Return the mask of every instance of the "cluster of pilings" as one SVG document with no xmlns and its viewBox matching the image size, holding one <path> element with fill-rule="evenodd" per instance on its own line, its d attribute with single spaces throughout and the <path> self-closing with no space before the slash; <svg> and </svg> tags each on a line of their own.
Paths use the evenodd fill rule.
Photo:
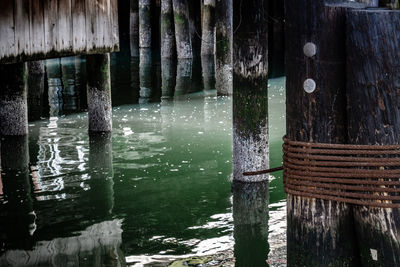
<svg viewBox="0 0 400 267">
<path fill-rule="evenodd" d="M 326 1 L 286 0 L 286 24 L 287 52 L 286 56 L 287 136 L 291 140 L 308 142 L 377 145 L 400 144 L 400 136 L 398 108 L 400 76 L 398 65 L 400 46 L 398 41 L 400 12 L 392 9 L 396 1 L 379 1 L 382 8 L 378 8 L 378 1 L 359 1 L 367 4 L 344 1 Z M 399 209 L 360 207 L 338 202 L 311 198 L 287 194 L 287 232 L 288 266 L 396 266 L 400 264 Z M 367 10 L 366 6 L 377 8 Z M 299 15 L 298 10 L 304 11 Z"/>
</svg>

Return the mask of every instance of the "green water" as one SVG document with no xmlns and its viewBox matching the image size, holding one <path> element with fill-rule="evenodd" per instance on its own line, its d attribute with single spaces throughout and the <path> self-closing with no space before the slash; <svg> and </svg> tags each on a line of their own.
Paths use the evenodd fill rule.
<svg viewBox="0 0 400 267">
<path fill-rule="evenodd" d="M 226 252 L 234 254 L 237 266 L 267 266 L 268 261 L 273 267 L 285 263 L 285 196 L 283 191 L 281 173 L 271 174 L 269 185 L 232 188 L 232 99 L 228 97 L 217 97 L 215 91 L 187 90 L 192 92 L 179 97 L 162 97 L 160 81 L 153 77 L 151 97 L 141 95 L 139 80 L 136 76 L 137 62 L 113 62 L 113 136 L 87 136 L 87 114 L 80 111 L 85 109 L 84 92 L 76 81 L 80 65 L 73 62 L 75 70 L 68 81 L 68 71 L 48 79 L 49 87 L 50 118 L 29 122 L 29 140 L 14 140 L 2 139 L 2 168 L 0 188 L 0 266 L 77 266 L 115 266 L 128 264 L 134 266 L 157 259 L 188 255 L 213 255 Z M 284 78 L 269 80 L 270 167 L 280 166 L 282 159 L 281 145 L 284 132 Z M 152 63 L 153 75 L 159 73 L 160 65 Z"/>
</svg>

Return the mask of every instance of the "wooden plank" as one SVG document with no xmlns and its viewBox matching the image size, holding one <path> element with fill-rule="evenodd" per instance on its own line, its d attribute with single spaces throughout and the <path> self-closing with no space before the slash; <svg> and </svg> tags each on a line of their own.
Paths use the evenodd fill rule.
<svg viewBox="0 0 400 267">
<path fill-rule="evenodd" d="M 14 20 L 14 0 L 2 0 L 0 11 L 0 34 L 1 38 L 0 47 L 0 58 L 7 56 L 15 55 L 16 51 L 14 44 L 15 44 Z"/>
<path fill-rule="evenodd" d="M 72 5 L 71 4 L 71 0 L 58 0 L 58 25 L 57 50 L 65 52 L 72 51 L 73 44 L 72 29 L 72 22 L 71 9 Z"/>
<path fill-rule="evenodd" d="M 74 52 L 86 51 L 86 11 L 85 0 L 72 0 L 72 22 L 73 44 L 73 48 Z"/>
<path fill-rule="evenodd" d="M 58 1 L 56 0 L 43 0 L 44 4 L 44 24 L 45 46 L 45 53 L 53 52 L 57 50 L 58 44 Z"/>
<path fill-rule="evenodd" d="M 30 52 L 33 54 L 42 52 L 45 48 L 45 33 L 43 7 L 43 1 L 34 0 L 30 0 L 30 21 L 29 25 L 30 35 Z"/>
<path fill-rule="evenodd" d="M 14 0 L 14 12 L 15 20 L 14 18 L 15 30 L 15 40 L 16 50 L 17 54 L 30 54 L 30 34 L 29 29 L 30 5 L 30 1 L 22 0 Z"/>
<path fill-rule="evenodd" d="M 85 23 L 86 29 L 86 49 L 89 53 L 94 50 L 96 39 L 95 41 L 96 25 L 96 12 L 97 0 L 92 0 L 94 1 L 86 1 L 86 25 Z"/>
</svg>

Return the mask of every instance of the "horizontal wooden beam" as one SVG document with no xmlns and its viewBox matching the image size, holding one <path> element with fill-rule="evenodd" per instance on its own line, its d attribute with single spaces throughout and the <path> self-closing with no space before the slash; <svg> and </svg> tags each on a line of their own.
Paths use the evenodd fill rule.
<svg viewBox="0 0 400 267">
<path fill-rule="evenodd" d="M 107 53 L 119 50 L 118 15 L 117 0 L 2 0 L 2 7 L 0 11 L 0 64 L 43 59 L 81 54 Z"/>
</svg>

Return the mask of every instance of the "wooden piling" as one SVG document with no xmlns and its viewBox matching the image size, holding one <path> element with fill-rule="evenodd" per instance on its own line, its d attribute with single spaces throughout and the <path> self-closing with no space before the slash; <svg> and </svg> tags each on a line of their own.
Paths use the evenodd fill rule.
<svg viewBox="0 0 400 267">
<path fill-rule="evenodd" d="M 356 10 L 348 12 L 347 21 L 347 67 L 348 131 L 349 143 L 355 144 L 384 145 L 400 144 L 400 112 L 399 108 L 400 98 L 399 88 L 400 84 L 400 57 L 399 53 L 400 47 L 400 42 L 398 38 L 400 34 L 400 13 L 396 11 L 374 9 L 372 10 Z M 355 220 L 358 244 L 361 256 L 361 262 L 363 266 L 400 266 L 400 209 L 360 207 L 354 206 L 353 211 Z"/>
<path fill-rule="evenodd" d="M 24 135 L 28 134 L 28 125 L 27 102 L 27 68 L 26 63 L 15 63 L 17 64 L 0 65 L 0 135 L 9 135 L 11 136 Z"/>
<path fill-rule="evenodd" d="M 232 56 L 233 34 L 233 4 L 232 0 L 216 0 L 216 43 L 215 47 L 216 63 L 216 87 L 218 95 L 232 95 L 233 91 L 233 73 L 233 69 L 232 65 L 233 63 Z M 236 7 L 239 8 L 239 5 Z"/>
<path fill-rule="evenodd" d="M 215 0 L 204 0 L 203 9 L 202 30 L 201 55 L 204 56 L 214 55 L 215 39 Z"/>
<path fill-rule="evenodd" d="M 147 49 L 144 48 L 140 49 L 140 59 L 139 72 L 140 78 L 139 76 L 140 82 L 140 100 L 139 98 L 140 103 L 145 103 L 149 102 L 149 99 L 151 95 L 152 89 L 152 56 L 151 49 L 145 48 Z"/>
<path fill-rule="evenodd" d="M 189 91 L 190 91 L 192 76 L 192 71 L 193 59 L 178 59 L 177 66 L 176 84 L 175 89 L 174 95 L 175 97 L 179 96 L 184 95 Z"/>
<path fill-rule="evenodd" d="M 268 182 L 252 183 L 240 183 L 234 182 L 232 186 L 233 200 L 233 213 L 234 235 L 235 243 L 234 248 L 235 262 L 235 266 L 240 267 L 246 267 L 250 266 L 265 267 L 269 266 L 267 260 L 269 248 L 268 241 L 268 228 L 269 210 L 268 206 L 269 202 L 269 187 Z"/>
<path fill-rule="evenodd" d="M 176 61 L 170 58 L 161 58 L 161 72 L 162 84 L 161 89 L 162 87 L 162 98 L 164 99 L 168 99 L 173 97 L 176 83 Z"/>
<path fill-rule="evenodd" d="M 139 4 L 138 0 L 130 0 L 130 16 L 129 20 L 130 26 L 129 34 L 130 38 L 129 37 L 130 47 L 130 53 L 131 57 L 139 57 Z"/>
<path fill-rule="evenodd" d="M 88 117 L 89 119 L 89 132 L 108 132 L 112 130 L 112 117 L 111 94 L 110 65 L 110 54 L 94 54 L 92 55 L 87 55 L 86 60 L 87 84 Z"/>
<path fill-rule="evenodd" d="M 139 0 L 139 47 L 142 48 L 150 48 L 151 46 L 151 40 L 152 36 L 151 29 L 151 0 Z"/>
<path fill-rule="evenodd" d="M 162 0 L 161 3 L 161 58 L 171 58 L 175 56 L 176 52 L 174 22 L 174 16 L 173 11 L 172 0 Z"/>
<path fill-rule="evenodd" d="M 234 180 L 249 182 L 254 182 L 263 181 L 268 179 L 268 175 L 243 176 L 243 172 L 269 169 L 268 128 L 268 25 L 266 22 L 267 16 L 267 0 L 250 0 L 241 6 L 241 1 L 235 1 L 233 6 L 234 14 L 233 16 L 235 33 L 233 37 L 233 113 L 233 164 Z"/>
<path fill-rule="evenodd" d="M 41 118 L 43 109 L 43 98 L 45 82 L 45 70 L 43 61 L 32 61 L 28 63 L 28 121 L 38 120 Z"/>
<path fill-rule="evenodd" d="M 216 81 L 215 76 L 215 59 L 214 55 L 209 55 L 207 56 L 202 56 L 201 58 L 202 68 L 202 72 L 203 84 L 204 90 L 214 90 L 215 88 Z"/>
<path fill-rule="evenodd" d="M 331 143 L 346 143 L 347 130 L 346 126 L 345 69 L 345 8 L 357 8 L 361 4 L 355 3 L 345 4 L 344 7 L 324 7 L 324 1 L 292 0 L 286 0 L 286 94 L 287 138 L 296 141 Z M 347 204 L 287 194 L 287 266 L 358 266 L 358 252 L 354 234 L 354 226 L 351 207 Z M 299 14 L 298 10 L 304 11 Z"/>
<path fill-rule="evenodd" d="M 189 13 L 188 4 L 187 0 L 172 0 L 173 4 L 175 33 L 176 43 L 177 55 L 178 59 L 187 59 L 193 57 L 192 47 L 191 34 L 190 36 Z"/>
</svg>

